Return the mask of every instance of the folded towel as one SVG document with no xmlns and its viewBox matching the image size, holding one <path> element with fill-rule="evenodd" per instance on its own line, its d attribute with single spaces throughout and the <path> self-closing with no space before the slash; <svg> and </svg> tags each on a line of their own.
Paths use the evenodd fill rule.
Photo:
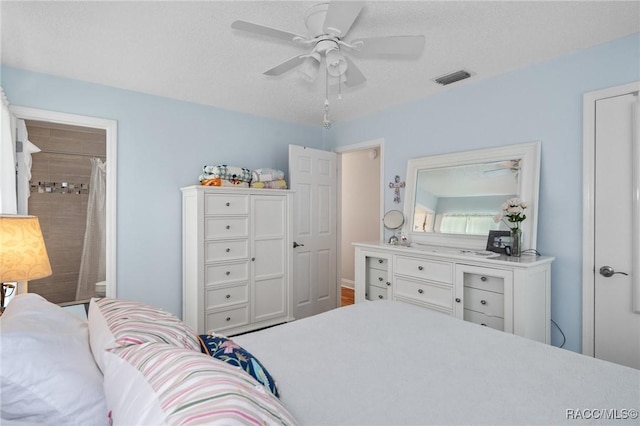
<svg viewBox="0 0 640 426">
<path fill-rule="evenodd" d="M 287 184 L 285 180 L 283 179 L 278 179 L 278 180 L 263 182 L 254 182 L 256 181 L 251 182 L 250 186 L 253 188 L 276 189 L 287 189 Z"/>
<path fill-rule="evenodd" d="M 283 171 L 275 169 L 269 168 L 262 168 L 260 169 L 253 170 L 252 175 L 252 181 L 264 182 L 280 180 L 284 179 L 285 175 Z"/>
<path fill-rule="evenodd" d="M 247 188 L 249 187 L 249 183 L 236 180 L 233 181 L 216 177 L 214 178 L 204 179 L 200 179 L 201 185 L 206 186 L 226 187 Z"/>
<path fill-rule="evenodd" d="M 219 178 L 226 179 L 231 181 L 235 181 L 250 182 L 252 177 L 252 172 L 248 169 L 240 167 L 223 165 L 209 166 L 211 165 L 205 165 L 203 168 L 203 174 L 205 178 Z"/>
</svg>

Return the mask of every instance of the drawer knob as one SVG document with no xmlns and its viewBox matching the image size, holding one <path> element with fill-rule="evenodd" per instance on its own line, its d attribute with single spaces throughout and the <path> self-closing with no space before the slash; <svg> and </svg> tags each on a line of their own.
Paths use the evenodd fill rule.
<svg viewBox="0 0 640 426">
<path fill-rule="evenodd" d="M 230 271 L 226 271 L 226 275 L 229 276 L 230 275 Z"/>
<path fill-rule="evenodd" d="M 226 229 L 229 230 L 230 229 L 230 225 L 226 225 Z"/>
<path fill-rule="evenodd" d="M 487 282 L 487 277 L 483 276 L 481 277 L 481 281 L 485 282 L 486 280 Z"/>
<path fill-rule="evenodd" d="M 378 281 L 383 281 L 383 278 L 381 277 L 377 278 L 380 280 Z"/>
<path fill-rule="evenodd" d="M 422 271 L 424 269 L 423 266 L 418 266 L 418 270 Z"/>
<path fill-rule="evenodd" d="M 229 253 L 230 252 L 230 248 L 226 248 L 226 252 Z"/>
<path fill-rule="evenodd" d="M 255 261 L 255 257 L 253 257 L 252 256 L 251 261 Z"/>
<path fill-rule="evenodd" d="M 486 305 L 487 303 L 487 301 L 483 299 L 484 300 L 482 300 L 479 302 L 483 305 Z"/>
<path fill-rule="evenodd" d="M 225 299 L 230 299 L 231 295 L 229 294 L 228 293 L 225 297 L 227 298 Z"/>
<path fill-rule="evenodd" d="M 383 299 L 383 295 L 379 295 L 378 297 L 379 299 Z"/>
<path fill-rule="evenodd" d="M 386 282 L 386 285 L 389 286 L 391 285 L 391 282 Z"/>
<path fill-rule="evenodd" d="M 225 204 L 228 208 L 230 206 L 230 202 L 228 202 Z"/>
<path fill-rule="evenodd" d="M 418 293 L 421 294 L 425 293 L 424 292 L 424 290 L 422 289 L 418 289 Z"/>
<path fill-rule="evenodd" d="M 381 265 L 384 261 L 383 259 L 378 259 L 378 261 Z"/>
<path fill-rule="evenodd" d="M 460 303 L 461 301 L 461 299 L 460 298 L 456 298 L 455 301 L 455 302 Z"/>
<path fill-rule="evenodd" d="M 227 317 L 226 320 L 228 323 L 231 319 L 231 317 Z"/>
</svg>

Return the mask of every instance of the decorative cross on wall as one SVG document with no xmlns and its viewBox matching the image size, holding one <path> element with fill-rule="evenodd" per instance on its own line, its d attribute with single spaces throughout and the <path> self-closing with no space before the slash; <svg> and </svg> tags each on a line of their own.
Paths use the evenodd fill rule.
<svg viewBox="0 0 640 426">
<path fill-rule="evenodd" d="M 395 178 L 395 182 L 390 182 L 389 184 L 389 188 L 393 188 L 394 190 L 394 201 L 397 205 L 401 202 L 400 193 L 400 188 L 404 188 L 405 186 L 405 182 L 400 182 L 400 176 L 396 174 Z"/>
</svg>

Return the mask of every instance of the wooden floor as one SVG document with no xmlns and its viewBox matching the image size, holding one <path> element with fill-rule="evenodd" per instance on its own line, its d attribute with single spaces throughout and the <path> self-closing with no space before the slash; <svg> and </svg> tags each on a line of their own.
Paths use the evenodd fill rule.
<svg viewBox="0 0 640 426">
<path fill-rule="evenodd" d="M 349 305 L 354 304 L 354 290 L 349 288 L 343 287 L 341 287 L 341 306 L 345 306 Z"/>
</svg>

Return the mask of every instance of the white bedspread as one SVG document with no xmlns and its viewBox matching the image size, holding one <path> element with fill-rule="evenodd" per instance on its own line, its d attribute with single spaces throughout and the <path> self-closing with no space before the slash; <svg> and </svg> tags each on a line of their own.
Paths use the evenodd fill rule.
<svg viewBox="0 0 640 426">
<path fill-rule="evenodd" d="M 491 329 L 400 302 L 376 301 L 337 309 L 320 315 L 234 338 L 265 365 L 277 382 L 282 401 L 303 425 L 514 424 L 607 423 L 602 414 L 621 418 L 609 421 L 618 424 L 638 424 L 638 420 L 629 418 L 640 406 L 640 371 L 602 361 Z M 590 410 L 609 410 L 604 413 Z"/>
</svg>

